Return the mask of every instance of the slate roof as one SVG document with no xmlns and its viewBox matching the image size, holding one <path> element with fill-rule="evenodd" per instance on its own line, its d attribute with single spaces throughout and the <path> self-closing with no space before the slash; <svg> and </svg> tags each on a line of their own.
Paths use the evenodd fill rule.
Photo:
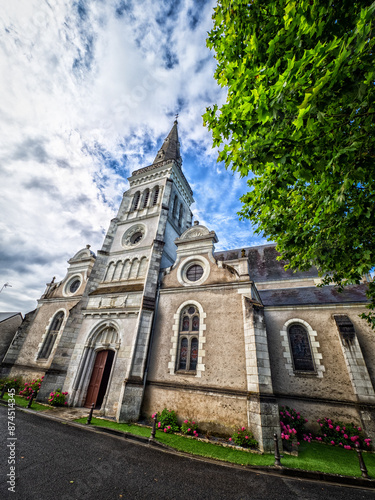
<svg viewBox="0 0 375 500">
<path fill-rule="evenodd" d="M 366 295 L 367 285 L 363 284 L 360 285 L 351 285 L 344 288 L 343 292 L 339 292 L 335 286 L 314 287 L 286 288 L 270 290 L 258 290 L 263 304 L 265 306 L 315 305 L 322 304 L 328 304 L 368 302 Z"/>
<path fill-rule="evenodd" d="M 21 315 L 21 320 L 22 318 L 22 314 L 19 312 L 0 312 L 0 322 L 4 321 L 14 316 Z"/>
<path fill-rule="evenodd" d="M 279 261 L 276 259 L 279 255 L 275 248 L 275 244 L 269 244 L 253 247 L 244 247 L 246 257 L 249 259 L 250 277 L 254 282 L 275 281 L 285 279 L 291 279 L 318 278 L 318 271 L 314 266 L 309 270 L 304 272 L 300 271 L 294 272 L 291 270 L 285 270 L 284 267 L 288 262 L 283 260 Z M 215 258 L 223 261 L 241 258 L 242 249 L 236 249 L 215 253 Z"/>
<path fill-rule="evenodd" d="M 164 141 L 162 146 L 158 152 L 154 160 L 153 165 L 161 161 L 172 160 L 177 160 L 181 159 L 180 150 L 180 144 L 178 138 L 177 121 L 176 119 L 171 130 L 167 137 Z"/>
</svg>

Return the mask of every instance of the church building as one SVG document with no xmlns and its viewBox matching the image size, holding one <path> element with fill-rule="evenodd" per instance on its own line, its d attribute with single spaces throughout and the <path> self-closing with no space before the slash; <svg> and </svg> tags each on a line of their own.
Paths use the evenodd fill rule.
<svg viewBox="0 0 375 500">
<path fill-rule="evenodd" d="M 197 421 L 201 430 L 214 433 L 231 434 L 239 425 L 251 428 L 263 451 L 273 450 L 273 433 L 279 431 L 279 405 L 289 405 L 312 421 L 324 416 L 361 425 L 368 436 L 375 440 L 375 333 L 359 315 L 366 310 L 366 277 L 362 284 L 348 287 L 340 294 L 334 286 L 317 287 L 321 280 L 316 269 L 293 273 L 285 268 L 273 244 L 216 252 L 217 234 L 192 219 L 193 193 L 183 173 L 176 120 L 153 163 L 133 172 L 116 217 L 112 219 L 102 247 L 95 255 L 88 245 L 70 259 L 66 275 L 62 281 L 49 283 L 35 310 L 25 316 L 2 362 L 1 375 L 23 376 L 25 380 L 45 376 L 37 400 L 47 401 L 49 394 L 58 388 L 68 392 L 69 406 L 90 408 L 93 402 L 101 415 L 113 418 L 120 422 L 135 421 L 165 408 L 174 409 L 181 418 L 191 418 Z"/>
</svg>

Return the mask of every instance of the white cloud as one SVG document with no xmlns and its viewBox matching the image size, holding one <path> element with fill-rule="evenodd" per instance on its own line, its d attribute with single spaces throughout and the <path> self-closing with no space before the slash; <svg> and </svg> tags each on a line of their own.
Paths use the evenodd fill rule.
<svg viewBox="0 0 375 500">
<path fill-rule="evenodd" d="M 214 59 L 205 45 L 206 32 L 210 29 L 213 0 L 199 2 L 192 0 L 154 2 L 150 0 L 126 2 L 120 0 L 92 1 L 57 0 L 52 3 L 40 0 L 4 0 L 2 4 L 0 54 L 0 132 L 1 136 L 0 165 L 1 198 L 0 287 L 6 282 L 12 283 L 0 294 L 0 310 L 20 310 L 24 313 L 33 308 L 51 277 L 64 278 L 67 260 L 86 244 L 91 244 L 94 251 L 100 248 L 110 219 L 115 215 L 130 172 L 151 162 L 173 122 L 174 113 L 179 112 L 179 130 L 185 162 L 183 168 L 195 191 L 196 205 L 193 210 L 220 238 L 219 248 L 235 247 L 249 238 L 249 225 L 239 223 L 234 212 L 239 209 L 238 198 L 246 185 L 216 164 L 216 153 L 212 150 L 210 134 L 202 125 L 202 116 L 206 106 L 225 99 L 225 93 L 213 80 Z M 224 189 L 225 203 L 221 202 Z"/>
</svg>

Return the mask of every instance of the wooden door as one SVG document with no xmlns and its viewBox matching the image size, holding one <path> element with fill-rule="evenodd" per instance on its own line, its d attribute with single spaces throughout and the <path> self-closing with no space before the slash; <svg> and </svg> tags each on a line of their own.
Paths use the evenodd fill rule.
<svg viewBox="0 0 375 500">
<path fill-rule="evenodd" d="M 92 403 L 96 404 L 99 391 L 105 367 L 108 355 L 108 351 L 101 351 L 97 353 L 88 389 L 84 406 L 90 408 Z"/>
</svg>

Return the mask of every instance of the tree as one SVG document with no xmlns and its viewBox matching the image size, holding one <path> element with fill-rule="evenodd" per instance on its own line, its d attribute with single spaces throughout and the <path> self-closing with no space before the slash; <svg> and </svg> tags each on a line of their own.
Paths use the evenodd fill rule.
<svg viewBox="0 0 375 500">
<path fill-rule="evenodd" d="M 256 226 L 256 230 L 277 243 L 277 249 L 292 269 L 305 270 L 316 264 L 325 284 L 336 283 L 341 287 L 358 282 L 375 266 L 375 160 L 374 133 L 375 109 L 374 20 L 375 2 L 348 0 L 219 0 L 214 12 L 214 26 L 207 39 L 208 48 L 214 49 L 217 62 L 215 77 L 219 85 L 227 88 L 227 101 L 219 108 L 217 104 L 205 111 L 204 122 L 212 132 L 214 145 L 220 148 L 218 161 L 224 161 L 227 167 L 246 177 L 251 171 L 255 175 L 248 180 L 249 192 L 243 195 L 240 217 L 250 219 Z M 370 283 L 369 292 L 372 308 L 375 308 L 375 283 Z M 366 318 L 371 322 L 371 313 Z"/>
</svg>

